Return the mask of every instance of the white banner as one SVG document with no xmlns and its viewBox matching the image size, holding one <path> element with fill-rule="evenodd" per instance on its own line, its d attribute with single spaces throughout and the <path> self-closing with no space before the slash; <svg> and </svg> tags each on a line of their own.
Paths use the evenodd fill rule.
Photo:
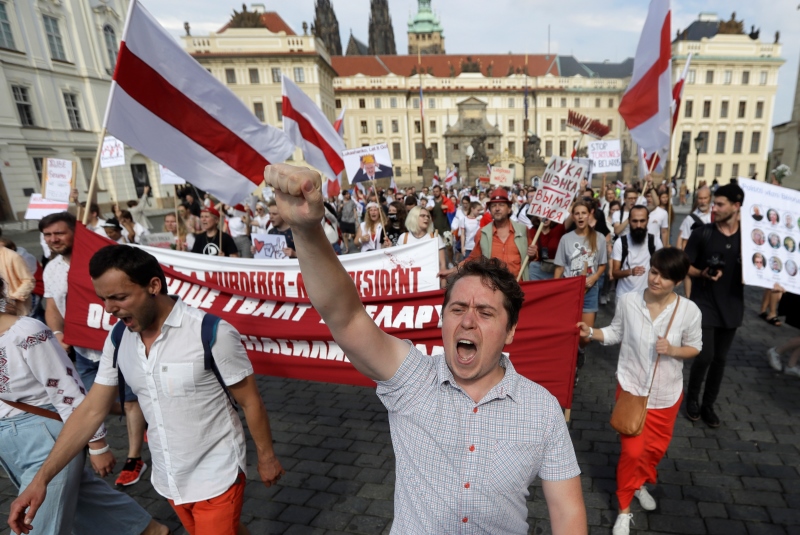
<svg viewBox="0 0 800 535">
<path fill-rule="evenodd" d="M 35 193 L 31 195 L 28 207 L 24 217 L 27 220 L 40 220 L 46 216 L 55 213 L 67 211 L 68 207 L 68 203 L 63 203 L 47 200 L 42 198 L 41 194 Z"/>
<path fill-rule="evenodd" d="M 50 201 L 55 201 L 61 203 L 69 203 L 70 192 L 72 188 L 73 172 L 73 162 L 70 160 L 47 158 L 46 163 L 44 181 L 44 198 Z"/>
<path fill-rule="evenodd" d="M 786 188 L 746 178 L 738 178 L 738 183 L 746 193 L 741 210 L 741 225 L 743 277 L 745 284 L 767 288 L 772 288 L 776 282 L 791 293 L 800 294 L 800 279 L 798 275 L 800 231 L 800 192 Z"/>
<path fill-rule="evenodd" d="M 238 290 L 257 293 L 264 299 L 306 296 L 297 259 L 271 260 L 218 257 L 151 247 L 142 247 L 157 258 L 159 262 L 200 281 L 211 281 L 234 291 Z M 353 280 L 362 298 L 398 295 L 436 290 L 440 289 L 438 276 L 438 245 L 436 240 L 427 240 L 422 242 L 351 255 L 339 256 L 340 260 Z"/>
<path fill-rule="evenodd" d="M 103 141 L 100 160 L 100 168 L 107 168 L 125 165 L 124 144 L 119 140 L 112 136 L 106 136 Z"/>
<path fill-rule="evenodd" d="M 507 187 L 509 188 L 513 186 L 514 176 L 514 169 L 493 166 L 491 170 L 490 180 L 490 184 L 499 187 Z"/>
<path fill-rule="evenodd" d="M 568 159 L 557 156 L 553 156 L 545 171 L 541 180 L 541 187 L 537 189 L 527 215 L 538 218 L 546 218 L 558 223 L 563 223 L 569 215 L 568 211 L 573 199 L 579 190 L 582 179 L 586 178 L 587 166 Z"/>
<path fill-rule="evenodd" d="M 594 163 L 591 173 L 595 174 L 613 172 L 622 172 L 620 140 L 600 140 L 588 142 L 588 156 Z"/>
<path fill-rule="evenodd" d="M 160 178 L 161 178 L 160 183 L 163 185 L 182 185 L 186 184 L 186 181 L 164 166 L 159 164 Z"/>
</svg>

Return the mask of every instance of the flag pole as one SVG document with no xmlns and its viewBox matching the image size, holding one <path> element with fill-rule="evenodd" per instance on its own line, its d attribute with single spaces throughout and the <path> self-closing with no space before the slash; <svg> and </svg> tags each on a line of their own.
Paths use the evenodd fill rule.
<svg viewBox="0 0 800 535">
<path fill-rule="evenodd" d="M 107 130 L 104 126 L 100 134 L 100 138 L 97 149 L 90 181 L 87 199 L 87 210 L 84 211 L 82 222 L 85 226 L 87 224 L 90 212 L 88 208 L 92 203 L 92 200 L 96 192 L 97 177 L 104 138 L 106 137 Z"/>
<path fill-rule="evenodd" d="M 423 82 L 422 75 L 421 54 L 421 50 L 418 46 L 418 64 L 419 86 L 419 95 L 420 101 L 419 105 L 420 111 L 420 118 L 423 149 L 423 166 L 427 155 L 427 152 L 425 134 L 425 127 L 423 105 Z M 425 185 L 424 174 L 423 176 L 423 186 Z"/>
<path fill-rule="evenodd" d="M 176 250 L 183 250 L 182 247 L 183 244 L 180 243 L 180 217 L 178 211 L 178 202 L 177 185 L 173 184 L 174 205 L 176 220 L 176 230 L 177 234 L 176 245 Z"/>
<path fill-rule="evenodd" d="M 530 259 L 529 255 L 526 255 L 522 263 L 521 268 L 518 274 L 516 279 L 518 282 L 522 279 L 524 271 L 527 267 Z M 544 221 L 540 219 L 540 224 L 534 237 L 529 246 L 535 245 L 537 242 L 543 229 Z"/>
</svg>

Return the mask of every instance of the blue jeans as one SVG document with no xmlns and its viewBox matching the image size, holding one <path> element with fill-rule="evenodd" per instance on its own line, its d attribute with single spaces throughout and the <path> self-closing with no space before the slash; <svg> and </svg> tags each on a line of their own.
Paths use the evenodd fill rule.
<svg viewBox="0 0 800 535">
<path fill-rule="evenodd" d="M 90 390 L 94 383 L 96 375 L 99 369 L 99 362 L 95 362 L 85 357 L 77 351 L 75 352 L 76 358 L 76 368 L 82 381 L 87 393 Z M 134 394 L 126 381 L 125 388 L 124 402 L 129 402 L 138 401 L 138 397 Z"/>
<path fill-rule="evenodd" d="M 554 278 L 554 272 L 550 272 L 550 273 L 542 271 L 541 267 L 541 263 L 537 261 L 534 261 L 529 263 L 529 276 L 530 280 L 549 280 Z"/>
<path fill-rule="evenodd" d="M 85 466 L 84 454 L 80 453 L 49 483 L 45 500 L 39 509 L 33 522 L 36 535 L 69 535 L 73 533 L 91 535 L 138 535 L 143 532 L 151 521 L 151 516 L 128 495 L 115 491 L 103 480 L 96 478 L 92 470 Z M 25 413 L 18 416 L 0 419 L 0 463 L 17 489 L 22 492 L 32 480 L 50 452 L 63 426 L 61 422 Z"/>
<path fill-rule="evenodd" d="M 593 285 L 591 289 L 586 292 L 584 298 L 583 313 L 594 313 L 598 312 L 599 308 L 599 294 L 600 286 L 599 282 Z"/>
</svg>

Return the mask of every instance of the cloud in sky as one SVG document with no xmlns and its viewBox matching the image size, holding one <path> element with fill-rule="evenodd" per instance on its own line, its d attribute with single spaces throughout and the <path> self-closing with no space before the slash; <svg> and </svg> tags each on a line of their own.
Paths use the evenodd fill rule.
<svg viewBox="0 0 800 535">
<path fill-rule="evenodd" d="M 621 61 L 634 55 L 640 32 L 646 16 L 647 4 L 644 0 L 605 0 L 601 2 L 589 0 L 494 0 L 487 2 L 472 0 L 432 0 L 432 6 L 443 24 L 447 52 L 452 53 L 547 53 L 549 25 L 550 29 L 550 52 L 574 56 L 583 61 Z M 672 2 L 673 18 L 673 33 L 688 26 L 700 12 L 714 12 L 727 21 L 735 10 L 737 20 L 744 20 L 748 32 L 752 24 L 761 29 L 761 40 L 772 43 L 776 31 L 781 31 L 782 55 L 787 61 L 781 68 L 773 125 L 790 120 L 800 53 L 800 13 L 797 0 L 682 0 Z M 234 9 L 241 9 L 242 0 L 142 0 L 142 4 L 175 36 L 183 35 L 183 21 L 191 23 L 193 35 L 202 35 L 219 29 L 228 21 Z M 339 24 L 344 49 L 351 31 L 355 37 L 367 43 L 370 0 L 332 0 Z M 274 0 L 255 0 L 271 11 L 277 11 L 296 32 L 302 33 L 302 21 L 312 23 L 314 16 L 314 0 L 294 0 L 290 2 L 278 2 Z M 388 0 L 398 52 L 403 53 L 407 50 L 407 23 L 410 15 L 417 11 L 417 0 Z"/>
</svg>

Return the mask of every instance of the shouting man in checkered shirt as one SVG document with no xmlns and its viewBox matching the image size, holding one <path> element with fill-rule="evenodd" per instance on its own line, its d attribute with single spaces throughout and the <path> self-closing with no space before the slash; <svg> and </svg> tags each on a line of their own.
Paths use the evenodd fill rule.
<svg viewBox="0 0 800 535">
<path fill-rule="evenodd" d="M 543 388 L 517 374 L 510 360 L 501 354 L 504 346 L 512 341 L 524 295 L 513 277 L 497 259 L 480 259 L 466 264 L 449 278 L 442 311 L 443 355 L 425 356 L 407 342 L 384 333 L 367 314 L 349 276 L 334 253 L 319 223 L 324 213 L 318 172 L 287 165 L 269 165 L 264 172 L 267 185 L 274 188 L 281 217 L 291 225 L 307 294 L 355 368 L 378 383 L 377 394 L 387 408 L 396 460 L 395 516 L 391 532 L 402 535 L 452 533 L 527 534 L 527 490 L 538 474 L 541 480 L 554 534 L 586 535 L 587 523 L 575 453 L 557 399 Z"/>
</svg>

